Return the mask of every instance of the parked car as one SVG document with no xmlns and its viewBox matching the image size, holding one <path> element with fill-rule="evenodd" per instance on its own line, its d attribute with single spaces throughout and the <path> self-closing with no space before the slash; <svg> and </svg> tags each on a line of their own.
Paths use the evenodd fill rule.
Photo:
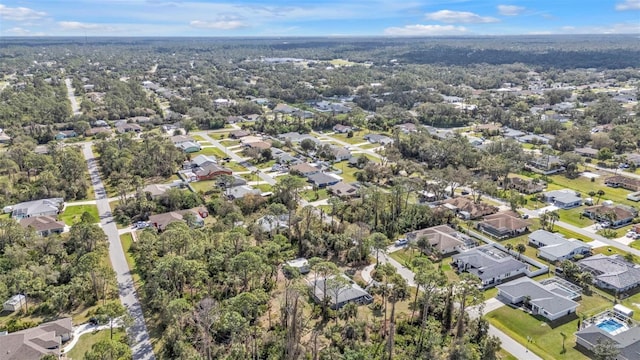
<svg viewBox="0 0 640 360">
<path fill-rule="evenodd" d="M 143 221 L 139 221 L 135 223 L 134 222 L 133 228 L 136 229 L 143 229 L 150 226 L 149 225 L 149 224 Z"/>
<path fill-rule="evenodd" d="M 404 238 L 402 238 L 398 240 L 395 243 L 395 245 L 399 247 L 400 246 L 404 246 L 408 244 L 408 239 Z"/>
</svg>

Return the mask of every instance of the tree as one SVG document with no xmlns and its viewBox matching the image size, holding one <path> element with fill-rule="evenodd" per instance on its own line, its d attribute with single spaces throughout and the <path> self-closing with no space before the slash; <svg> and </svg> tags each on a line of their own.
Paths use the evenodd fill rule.
<svg viewBox="0 0 640 360">
<path fill-rule="evenodd" d="M 555 224 L 560 218 L 559 213 L 556 211 L 550 211 L 552 212 L 548 212 L 549 230 L 551 232 L 553 232 Z"/>
<path fill-rule="evenodd" d="M 592 352 L 595 360 L 614 360 L 621 351 L 616 347 L 614 342 L 608 339 L 602 337 L 597 340 L 596 345 L 592 348 Z"/>
<path fill-rule="evenodd" d="M 466 312 L 466 308 L 477 304 L 483 300 L 482 293 L 480 290 L 481 282 L 477 276 L 469 273 L 463 273 L 460 277 L 460 281 L 454 285 L 455 287 L 455 295 L 460 307 L 458 318 L 457 331 L 457 338 L 462 338 L 464 334 L 464 325 Z"/>
<path fill-rule="evenodd" d="M 516 251 L 519 253 L 518 258 L 519 260 L 521 256 L 526 250 L 526 246 L 524 244 L 520 243 L 516 245 Z"/>
<path fill-rule="evenodd" d="M 383 234 L 378 232 L 376 232 L 370 235 L 370 242 L 376 253 L 376 267 L 378 266 L 379 262 L 379 253 L 382 249 L 384 252 L 389 244 L 389 241 L 386 235 Z"/>
<path fill-rule="evenodd" d="M 84 360 L 128 360 L 132 358 L 131 350 L 127 344 L 110 339 L 105 339 L 97 342 L 92 347 L 84 356 Z"/>
<path fill-rule="evenodd" d="M 96 310 L 96 314 L 100 316 L 104 316 L 108 320 L 110 327 L 110 339 L 113 339 L 113 329 L 114 321 L 119 318 L 126 314 L 126 309 L 121 303 L 117 302 L 110 302 L 100 307 Z"/>
<path fill-rule="evenodd" d="M 416 356 L 421 356 L 424 345 L 425 331 L 427 329 L 428 319 L 428 315 L 431 304 L 432 297 L 438 292 L 440 288 L 447 284 L 447 279 L 444 273 L 438 269 L 438 270 L 428 267 L 426 272 L 421 276 L 415 279 L 419 283 L 423 290 L 423 296 L 422 303 L 420 328 L 418 340 L 418 345 L 416 351 Z M 431 336 L 427 336 L 428 339 Z"/>
<path fill-rule="evenodd" d="M 300 145 L 301 149 L 308 153 L 316 149 L 316 142 L 311 139 L 307 138 L 300 142 Z"/>
<path fill-rule="evenodd" d="M 601 199 L 605 194 L 604 190 L 600 189 L 599 189 L 596 194 L 597 194 L 597 200 L 596 205 L 598 205 Z"/>
<path fill-rule="evenodd" d="M 394 357 L 394 347 L 396 327 L 395 313 L 396 309 L 396 302 L 404 300 L 409 296 L 407 281 L 399 274 L 394 274 L 391 279 L 391 288 L 389 292 L 389 300 L 392 304 L 392 308 L 390 318 L 390 327 L 388 343 L 388 360 L 392 360 Z"/>
</svg>

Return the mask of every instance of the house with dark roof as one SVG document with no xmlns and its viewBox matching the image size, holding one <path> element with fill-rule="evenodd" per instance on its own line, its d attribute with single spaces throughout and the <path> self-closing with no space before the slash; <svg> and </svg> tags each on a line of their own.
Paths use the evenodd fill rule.
<svg viewBox="0 0 640 360">
<path fill-rule="evenodd" d="M 133 132 L 138 133 L 142 131 L 143 130 L 141 126 L 137 124 L 126 123 L 118 126 L 116 126 L 116 131 L 119 133 L 126 133 Z"/>
<path fill-rule="evenodd" d="M 597 345 L 602 342 L 607 341 L 611 342 L 619 352 L 613 359 L 618 360 L 638 360 L 640 352 L 640 328 L 637 323 L 632 318 L 615 311 L 608 310 L 591 318 L 585 320 L 580 323 L 580 329 L 575 333 L 577 346 L 592 352 Z"/>
<path fill-rule="evenodd" d="M 277 112 L 285 114 L 292 114 L 297 111 L 299 110 L 296 108 L 283 103 L 278 103 L 273 110 L 275 112 Z"/>
<path fill-rule="evenodd" d="M 615 188 L 621 187 L 628 190 L 633 191 L 640 191 L 640 179 L 633 178 L 620 175 L 615 175 L 605 179 L 605 185 Z"/>
<path fill-rule="evenodd" d="M 541 192 L 545 189 L 546 184 L 543 182 L 537 182 L 537 183 L 532 180 L 525 179 L 517 177 L 512 177 L 508 179 L 506 187 L 508 189 L 513 189 L 521 193 L 526 194 L 532 194 L 536 193 Z"/>
<path fill-rule="evenodd" d="M 479 277 L 484 288 L 492 287 L 503 282 L 508 279 L 520 276 L 526 273 L 528 265 L 514 258 L 510 255 L 491 244 L 481 246 L 453 255 L 452 260 L 458 271 L 471 273 Z"/>
<path fill-rule="evenodd" d="M 528 231 L 528 226 L 530 226 L 530 222 L 521 218 L 518 214 L 510 211 L 485 216 L 482 222 L 478 223 L 477 228 L 483 232 L 487 233 L 499 239 L 503 239 L 520 235 Z"/>
<path fill-rule="evenodd" d="M 272 148 L 272 155 L 278 164 L 285 165 L 285 164 L 292 165 L 296 165 L 304 162 L 301 159 L 297 158 L 286 152 L 276 148 Z"/>
<path fill-rule="evenodd" d="M 530 244 L 538 248 L 538 256 L 552 262 L 560 261 L 568 259 L 572 259 L 577 255 L 587 255 L 591 253 L 592 246 L 587 243 L 574 239 L 567 239 L 558 233 L 552 233 L 545 230 L 537 230 L 528 235 L 529 243 Z"/>
<path fill-rule="evenodd" d="M 574 149 L 574 152 L 579 155 L 591 158 L 595 158 L 598 154 L 598 150 L 590 147 L 585 147 L 581 148 L 578 148 Z"/>
<path fill-rule="evenodd" d="M 142 190 L 143 194 L 147 194 L 153 199 L 157 199 L 164 195 L 171 187 L 170 185 L 160 184 L 150 184 L 145 186 Z"/>
<path fill-rule="evenodd" d="M 203 208 L 198 208 L 194 209 L 190 209 L 170 212 L 153 215 L 150 216 L 147 222 L 151 225 L 155 227 L 159 231 L 164 231 L 169 224 L 180 221 L 184 223 L 186 214 L 192 214 L 195 222 L 194 225 L 196 226 L 200 226 L 204 225 L 204 217 L 208 216 L 208 212 Z"/>
<path fill-rule="evenodd" d="M 77 136 L 77 133 L 73 130 L 65 130 L 57 133 L 54 137 L 57 140 L 61 140 L 69 138 L 72 138 Z"/>
<path fill-rule="evenodd" d="M 339 182 L 336 184 L 332 185 L 327 188 L 334 195 L 343 198 L 353 197 L 358 196 L 358 188 L 350 184 L 343 182 Z"/>
<path fill-rule="evenodd" d="M 50 198 L 48 199 L 44 199 L 25 202 L 4 208 L 5 212 L 11 212 L 11 217 L 17 220 L 25 218 L 40 216 L 54 216 L 60 213 L 62 207 L 65 199 L 59 198 Z"/>
<path fill-rule="evenodd" d="M 594 284 L 600 288 L 612 290 L 618 293 L 626 292 L 637 287 L 640 283 L 640 266 L 625 260 L 622 256 L 616 255 L 607 256 L 602 254 L 599 254 L 583 259 L 577 262 L 578 266 L 584 271 L 590 272 L 594 278 Z"/>
<path fill-rule="evenodd" d="M 375 144 L 376 143 L 382 145 L 386 145 L 394 142 L 395 141 L 391 138 L 387 136 L 379 134 L 368 134 L 363 137 L 363 138 L 371 143 Z"/>
<path fill-rule="evenodd" d="M 251 132 L 247 130 L 234 130 L 229 133 L 229 137 L 233 139 L 239 139 L 243 137 L 247 136 L 251 134 Z"/>
<path fill-rule="evenodd" d="M 523 277 L 497 286 L 498 292 L 497 297 L 504 299 L 511 304 L 523 304 L 530 309 L 533 315 L 540 315 L 551 321 L 557 320 L 568 315 L 575 314 L 577 308 L 580 304 L 572 299 L 569 294 L 575 294 L 558 287 L 557 284 L 552 283 L 546 286 L 535 281 L 527 277 Z"/>
<path fill-rule="evenodd" d="M 222 175 L 227 175 L 231 176 L 233 171 L 229 169 L 214 163 L 207 163 L 201 167 L 197 167 L 194 172 L 194 173 L 199 181 L 206 180 L 210 180 Z"/>
<path fill-rule="evenodd" d="M 555 190 L 543 193 L 543 197 L 544 201 L 552 204 L 556 206 L 561 209 L 569 209 L 583 205 L 582 204 L 582 199 L 575 191 L 568 189 L 564 189 L 560 190 Z"/>
<path fill-rule="evenodd" d="M 416 244 L 419 240 L 423 238 L 427 240 L 430 246 L 438 256 L 445 256 L 452 253 L 464 250 L 466 245 L 472 241 L 465 235 L 460 233 L 447 225 L 440 225 L 410 232 L 405 235 L 406 239 L 410 242 Z"/>
<path fill-rule="evenodd" d="M 20 220 L 20 225 L 24 228 L 33 228 L 39 235 L 43 236 L 47 236 L 51 234 L 58 233 L 63 233 L 65 226 L 64 222 L 58 220 L 52 216 L 38 216 L 32 217 L 24 218 Z"/>
<path fill-rule="evenodd" d="M 638 215 L 637 211 L 633 208 L 621 205 L 606 205 L 601 205 L 591 206 L 584 209 L 583 215 L 595 221 L 609 221 L 612 228 L 617 228 L 622 227 L 633 222 L 633 219 Z"/>
<path fill-rule="evenodd" d="M 462 196 L 460 196 L 449 199 L 443 201 L 443 204 L 447 206 L 447 208 L 453 211 L 461 217 L 471 219 L 476 219 L 486 215 L 490 215 L 499 211 L 498 207 L 481 202 L 477 203 L 470 198 Z"/>
<path fill-rule="evenodd" d="M 331 186 L 337 184 L 341 181 L 341 178 L 330 175 L 326 173 L 319 172 L 311 175 L 307 176 L 308 182 L 312 183 L 315 187 L 319 188 L 323 188 Z"/>
<path fill-rule="evenodd" d="M 348 303 L 355 303 L 359 305 L 364 305 L 369 304 L 373 301 L 373 297 L 366 291 L 345 275 L 337 275 L 344 278 L 333 282 L 334 276 L 323 278 L 318 278 L 310 283 L 311 292 L 314 300 L 319 303 L 323 303 L 327 299 L 331 309 L 338 310 Z"/>
<path fill-rule="evenodd" d="M 61 345 L 65 342 L 69 341 L 73 335 L 73 328 L 71 318 L 64 318 L 55 321 L 47 322 L 35 327 L 14 332 L 0 336 L 0 360 L 39 360 L 46 355 L 54 355 L 57 357 L 60 353 Z"/>
</svg>

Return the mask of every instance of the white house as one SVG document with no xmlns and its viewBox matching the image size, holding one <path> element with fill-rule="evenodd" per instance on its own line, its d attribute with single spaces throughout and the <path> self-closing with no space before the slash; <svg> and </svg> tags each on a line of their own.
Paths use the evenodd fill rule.
<svg viewBox="0 0 640 360">
<path fill-rule="evenodd" d="M 537 247 L 538 247 L 538 256 L 552 262 L 560 261 L 573 258 L 577 255 L 585 255 L 590 253 L 592 246 L 576 239 L 567 239 L 559 234 L 549 232 L 545 230 L 537 230 L 529 235 L 529 243 Z"/>
<path fill-rule="evenodd" d="M 561 295 L 562 292 L 558 292 L 552 291 L 545 286 L 529 278 L 523 277 L 498 286 L 498 297 L 505 299 L 512 304 L 519 304 L 524 303 L 525 306 L 530 307 L 532 314 L 536 315 L 540 315 L 551 321 L 557 320 L 567 315 L 575 313 L 579 303 Z"/>
<path fill-rule="evenodd" d="M 567 189 L 557 190 L 546 192 L 543 194 L 545 201 L 550 203 L 562 209 L 568 209 L 576 207 L 582 205 L 582 199 L 577 195 L 575 191 Z"/>
</svg>

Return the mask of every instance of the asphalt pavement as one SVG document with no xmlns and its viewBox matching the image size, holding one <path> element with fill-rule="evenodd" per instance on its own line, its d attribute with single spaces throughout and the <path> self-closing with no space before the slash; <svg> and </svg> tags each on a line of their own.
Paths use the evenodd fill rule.
<svg viewBox="0 0 640 360">
<path fill-rule="evenodd" d="M 97 160 L 94 156 L 91 147 L 91 143 L 85 143 L 83 147 L 83 154 L 86 160 L 93 188 L 94 188 L 101 226 L 108 238 L 109 246 L 109 254 L 112 266 L 116 274 L 120 299 L 133 319 L 133 325 L 127 329 L 131 343 L 131 348 L 134 360 L 155 360 L 149 335 L 146 326 L 142 309 L 137 296 L 133 281 L 120 240 L 118 230 L 113 220 L 108 197 L 99 173 Z"/>
</svg>

